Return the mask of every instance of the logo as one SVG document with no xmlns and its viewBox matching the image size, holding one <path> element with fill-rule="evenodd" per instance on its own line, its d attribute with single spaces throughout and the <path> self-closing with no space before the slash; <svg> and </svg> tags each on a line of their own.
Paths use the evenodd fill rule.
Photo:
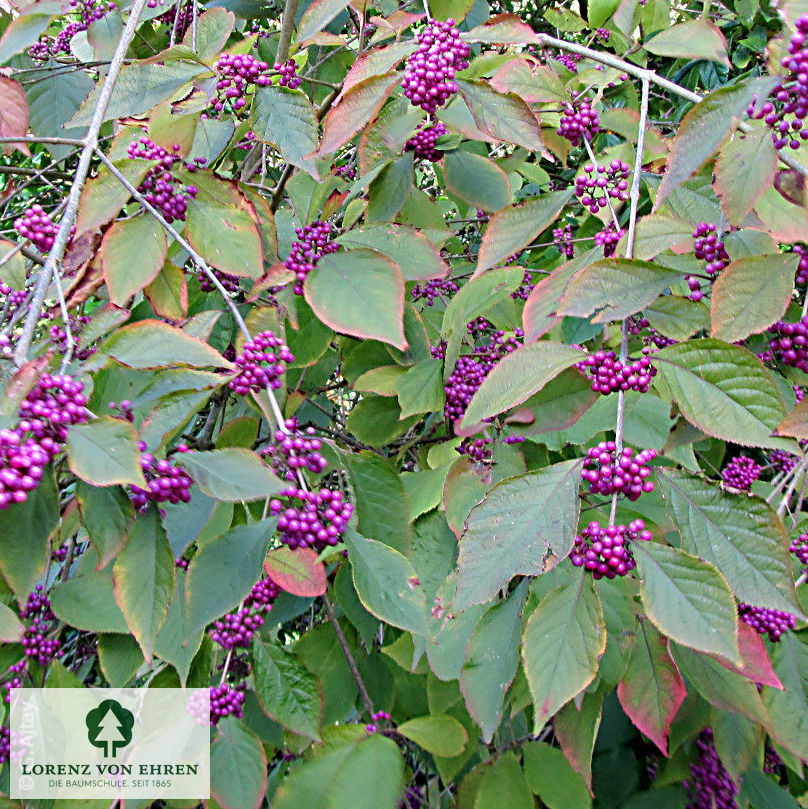
<svg viewBox="0 0 808 809">
<path fill-rule="evenodd" d="M 87 712 L 85 720 L 88 731 L 88 740 L 94 746 L 103 750 L 105 757 L 115 758 L 119 749 L 124 747 L 132 741 L 132 730 L 134 723 L 134 716 L 132 712 L 122 706 L 116 699 L 106 699 L 95 708 Z"/>
</svg>

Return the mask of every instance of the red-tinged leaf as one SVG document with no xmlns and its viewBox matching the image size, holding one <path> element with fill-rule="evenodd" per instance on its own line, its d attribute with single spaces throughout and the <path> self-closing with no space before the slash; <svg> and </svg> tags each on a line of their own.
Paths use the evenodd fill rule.
<svg viewBox="0 0 808 809">
<path fill-rule="evenodd" d="M 720 201 L 722 209 L 730 224 L 738 226 L 773 182 L 778 162 L 770 127 L 761 126 L 748 133 L 736 133 L 735 137 L 722 149 L 716 163 L 714 187 Z"/>
<path fill-rule="evenodd" d="M 752 222 L 750 227 L 766 232 L 777 241 L 787 243 L 803 242 L 808 231 L 808 209 L 794 204 L 782 196 L 775 187 L 768 189 L 756 204 L 754 211 L 758 218 L 758 222 Z"/>
<path fill-rule="evenodd" d="M 529 25 L 525 23 L 515 14 L 504 13 L 492 17 L 482 24 L 461 35 L 464 40 L 468 42 L 491 44 L 540 44 L 540 39 Z"/>
<path fill-rule="evenodd" d="M 745 81 L 736 85 L 723 87 L 710 94 L 695 106 L 684 118 L 673 141 L 665 173 L 655 203 L 655 211 L 670 193 L 699 169 L 703 163 L 715 154 L 736 127 L 739 117 L 745 114 L 749 105 L 756 96 L 762 98 L 767 96 L 776 82 L 775 78 L 765 77 Z"/>
<path fill-rule="evenodd" d="M 446 478 L 443 491 L 442 504 L 449 527 L 459 539 L 464 530 L 465 522 L 472 508 L 484 499 L 486 491 L 486 485 L 478 474 L 474 471 L 472 463 L 469 458 L 465 457 L 457 460 L 451 468 Z"/>
<path fill-rule="evenodd" d="M 643 44 L 644 49 L 656 55 L 692 59 L 705 59 L 729 66 L 726 38 L 718 27 L 703 20 L 694 20 L 677 24 L 665 29 Z"/>
<path fill-rule="evenodd" d="M 740 655 L 742 663 L 739 667 L 720 657 L 715 656 L 716 660 L 729 670 L 758 683 L 782 690 L 784 687 L 774 670 L 770 657 L 762 638 L 754 629 L 744 622 L 739 621 L 737 635 Z"/>
<path fill-rule="evenodd" d="M 532 198 L 524 202 L 504 208 L 491 217 L 481 243 L 475 276 L 495 266 L 526 246 L 540 233 L 554 221 L 573 193 L 571 189 L 565 191 L 553 192 Z"/>
<path fill-rule="evenodd" d="M 389 73 L 401 61 L 415 51 L 417 46 L 414 40 L 399 42 L 383 48 L 375 48 L 365 53 L 354 62 L 343 83 L 342 93 L 346 94 L 355 86 L 368 79 Z"/>
<path fill-rule="evenodd" d="M 355 85 L 341 97 L 325 118 L 320 146 L 318 154 L 322 156 L 334 153 L 374 119 L 400 79 L 400 75 L 396 73 L 377 76 L 364 80 Z"/>
<path fill-rule="evenodd" d="M 536 341 L 545 334 L 556 324 L 562 320 L 562 316 L 556 314 L 560 300 L 573 275 L 581 269 L 596 261 L 600 254 L 600 248 L 594 249 L 558 267 L 549 275 L 541 279 L 536 285 L 527 300 L 523 312 L 523 322 L 526 343 Z"/>
<path fill-rule="evenodd" d="M 325 567 L 318 559 L 317 553 L 312 548 L 299 548 L 294 550 L 284 546 L 269 552 L 264 563 L 264 568 L 268 576 L 285 591 L 300 597 L 316 597 L 325 593 L 327 584 Z"/>
<path fill-rule="evenodd" d="M 99 258 L 110 300 L 113 304 L 124 306 L 130 298 L 153 281 L 160 271 L 167 256 L 167 242 L 165 233 L 159 222 L 147 214 L 115 222 L 104 234 L 99 253 Z"/>
<path fill-rule="evenodd" d="M 28 103 L 24 90 L 18 81 L 0 75 L 0 137 L 4 138 L 28 135 L 29 112 Z M 2 148 L 4 153 L 11 154 L 16 148 L 26 154 L 30 153 L 26 143 L 3 143 Z"/>
<path fill-rule="evenodd" d="M 798 206 L 805 206 L 806 202 L 806 178 L 798 171 L 791 169 L 776 171 L 774 178 L 774 186 L 781 195 L 789 202 Z M 761 190 L 761 195 L 765 190 L 765 185 Z"/>
<path fill-rule="evenodd" d="M 11 417 L 16 417 L 19 411 L 20 404 L 37 382 L 42 372 L 48 364 L 48 356 L 43 356 L 28 362 L 15 372 L 6 383 L 0 403 L 0 416 Z"/>
<path fill-rule="evenodd" d="M 71 470 L 76 476 L 95 486 L 110 486 L 118 484 L 135 484 L 142 488 L 147 486 L 141 469 L 137 434 L 133 425 L 122 419 L 105 416 L 91 422 L 72 426 L 68 432 L 67 447 L 68 462 Z"/>
<path fill-rule="evenodd" d="M 592 755 L 602 716 L 603 692 L 601 688 L 593 693 L 585 693 L 580 706 L 570 702 L 554 717 L 553 726 L 563 753 L 574 769 L 581 774 L 590 792 L 594 796 L 592 788 Z"/>
<path fill-rule="evenodd" d="M 377 339 L 404 350 L 407 346 L 403 326 L 404 300 L 404 283 L 397 265 L 388 257 L 368 248 L 343 251 L 323 257 L 316 268 L 307 277 L 304 290 L 306 300 L 320 320 L 338 332 L 361 338 Z"/>
<path fill-rule="evenodd" d="M 348 0 L 314 0 L 306 9 L 301 19 L 297 29 L 296 42 L 300 45 L 322 30 L 348 5 Z"/>
<path fill-rule="evenodd" d="M 171 264 L 167 264 L 152 282 L 145 288 L 144 293 L 156 314 L 175 323 L 179 323 L 187 317 L 188 307 L 188 290 L 187 277 L 183 270 Z"/>
<path fill-rule="evenodd" d="M 458 80 L 457 84 L 478 128 L 495 140 L 502 141 L 524 147 L 530 151 L 540 151 L 542 147 L 541 134 L 541 127 L 535 114 L 524 100 L 513 93 L 505 94 L 499 92 L 485 82 L 477 81 Z"/>
<path fill-rule="evenodd" d="M 491 85 L 501 93 L 514 93 L 530 103 L 547 102 L 560 102 L 568 100 L 568 95 L 560 78 L 548 68 L 525 59 L 515 59 L 506 63 L 491 79 Z"/>
<path fill-rule="evenodd" d="M 652 740 L 663 754 L 667 756 L 667 744 L 670 725 L 686 695 L 686 687 L 676 664 L 670 656 L 667 640 L 651 625 L 642 620 L 639 624 L 639 636 L 631 656 L 623 681 L 618 685 L 617 696 L 623 708 L 636 727 Z"/>
<path fill-rule="evenodd" d="M 801 402 L 797 403 L 796 407 L 790 412 L 786 416 L 777 427 L 775 431 L 777 435 L 793 437 L 799 439 L 808 439 L 808 399 Z"/>
</svg>

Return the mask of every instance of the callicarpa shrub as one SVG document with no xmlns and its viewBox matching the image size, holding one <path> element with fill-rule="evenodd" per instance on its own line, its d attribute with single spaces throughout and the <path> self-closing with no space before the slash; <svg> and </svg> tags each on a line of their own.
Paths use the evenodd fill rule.
<svg viewBox="0 0 808 809">
<path fill-rule="evenodd" d="M 18 687 L 194 687 L 202 690 L 188 711 L 211 737 L 211 797 L 113 802 L 111 809 L 312 809 L 589 809 L 770 809 L 808 805 L 808 402 L 808 16 L 805 3 L 523 2 L 500 0 L 241 1 L 147 0 L 109 3 L 74 0 L 11 6 L 0 18 L 0 805 L 12 807 L 10 769 L 27 751 L 5 716 Z"/>
</svg>

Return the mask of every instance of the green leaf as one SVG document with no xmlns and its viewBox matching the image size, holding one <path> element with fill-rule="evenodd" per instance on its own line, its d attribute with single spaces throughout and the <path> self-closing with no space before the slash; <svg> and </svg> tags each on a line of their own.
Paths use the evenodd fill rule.
<svg viewBox="0 0 808 809">
<path fill-rule="evenodd" d="M 698 478 L 670 470 L 658 475 L 660 486 L 681 534 L 683 549 L 713 563 L 723 575 L 740 601 L 783 610 L 802 616 L 794 591 L 790 560 L 787 553 L 788 537 L 781 520 L 764 501 L 756 497 L 744 497 L 739 508 L 739 497 L 728 494 Z"/>
<path fill-rule="evenodd" d="M 413 166 L 414 160 L 412 152 L 408 152 L 383 167 L 371 184 L 369 191 L 369 201 L 366 209 L 365 220 L 370 223 L 389 220 L 397 215 L 413 192 Z"/>
<path fill-rule="evenodd" d="M 349 527 L 344 536 L 352 564 L 353 579 L 357 594 L 367 610 L 384 622 L 419 635 L 427 636 L 427 606 L 425 597 L 415 570 L 408 559 L 389 546 L 371 539 L 365 539 Z"/>
<path fill-rule="evenodd" d="M 527 591 L 526 582 L 505 600 L 491 608 L 479 622 L 469 642 L 466 658 L 460 677 L 460 685 L 469 713 L 482 730 L 483 741 L 489 744 L 502 719 L 505 695 L 516 674 L 519 661 L 519 643 L 522 625 L 521 616 Z"/>
<path fill-rule="evenodd" d="M 460 428 L 466 431 L 488 418 L 504 412 L 524 402 L 539 391 L 564 370 L 582 359 L 582 354 L 579 349 L 559 343 L 542 341 L 533 344 L 521 346 L 498 362 L 474 394 L 461 421 Z"/>
<path fill-rule="evenodd" d="M 50 595 L 53 610 L 57 617 L 69 626 L 82 630 L 95 633 L 115 633 L 129 635 L 130 631 L 125 619 L 115 600 L 111 571 L 101 571 L 81 574 L 55 585 L 52 589 Z"/>
<path fill-rule="evenodd" d="M 318 156 L 325 156 L 334 153 L 374 119 L 400 79 L 400 75 L 395 72 L 368 78 L 354 85 L 343 95 L 338 104 L 330 109 L 323 123 L 323 131 Z"/>
<path fill-rule="evenodd" d="M 363 535 L 385 543 L 405 554 L 409 552 L 411 541 L 411 533 L 409 523 L 409 503 L 400 477 L 389 460 L 370 453 L 347 453 L 343 457 L 350 476 L 351 486 L 353 490 L 356 513 L 358 517 L 357 530 Z"/>
<path fill-rule="evenodd" d="M 459 544 L 457 587 L 453 608 L 459 610 L 488 601 L 516 575 L 537 576 L 552 569 L 569 554 L 574 541 L 580 508 L 578 493 L 582 466 L 578 459 L 559 463 L 525 475 L 506 479 L 492 488 L 481 502 L 470 511 Z"/>
<path fill-rule="evenodd" d="M 25 502 L 13 504 L 0 512 L 0 570 L 20 603 L 24 603 L 28 595 L 47 568 L 50 556 L 50 536 L 58 530 L 60 515 L 59 496 L 52 472 L 46 470 L 38 487 L 29 493 Z"/>
<path fill-rule="evenodd" d="M 573 769 L 560 749 L 541 742 L 528 742 L 523 749 L 523 766 L 528 785 L 533 793 L 537 795 L 549 809 L 585 809 L 591 806 L 591 798 L 587 787 L 580 774 Z"/>
<path fill-rule="evenodd" d="M 306 9 L 297 28 L 296 43 L 302 43 L 309 39 L 324 28 L 337 17 L 342 10 L 348 5 L 348 0 L 314 0 Z"/>
<path fill-rule="evenodd" d="M 358 440 L 367 445 L 375 447 L 384 447 L 407 432 L 418 420 L 418 416 L 412 416 L 402 421 L 400 408 L 396 400 L 379 396 L 370 395 L 363 398 L 353 407 L 347 420 L 348 429 Z"/>
<path fill-rule="evenodd" d="M 299 809 L 303 807 L 319 807 L 323 809 L 396 809 L 404 789 L 404 762 L 395 742 L 379 734 L 372 734 L 365 738 L 320 754 L 305 762 L 282 781 L 273 801 L 273 809 Z"/>
<path fill-rule="evenodd" d="M 257 809 L 262 803 L 267 790 L 266 767 L 267 763 L 264 748 L 259 739 L 245 728 L 242 723 L 234 718 L 227 718 L 218 723 L 216 735 L 210 750 L 211 795 L 223 809 Z"/>
<path fill-rule="evenodd" d="M 18 642 L 22 636 L 24 630 L 24 626 L 15 613 L 8 607 L 4 604 L 0 604 L 0 642 L 11 644 Z"/>
<path fill-rule="evenodd" d="M 747 801 L 757 809 L 799 809 L 800 805 L 788 790 L 787 786 L 782 786 L 753 766 L 744 772 L 741 784 L 740 798 Z"/>
<path fill-rule="evenodd" d="M 580 773 L 591 792 L 592 772 L 592 755 L 601 720 L 604 695 L 602 688 L 594 692 L 584 693 L 580 708 L 574 703 L 569 703 L 560 710 L 553 720 L 555 732 L 565 756 L 576 771 Z"/>
<path fill-rule="evenodd" d="M 285 161 L 311 174 L 315 179 L 319 179 L 316 162 L 312 154 L 316 152 L 318 143 L 317 138 L 318 126 L 315 112 L 311 103 L 304 93 L 281 86 L 256 87 L 251 114 L 253 129 L 259 140 L 276 146 Z"/>
<path fill-rule="evenodd" d="M 167 254 L 167 243 L 164 231 L 159 223 L 149 215 L 145 214 L 135 218 L 116 222 L 105 232 L 99 253 L 100 263 L 111 302 L 123 306 L 137 292 L 141 290 L 154 280 L 161 270 Z"/>
<path fill-rule="evenodd" d="M 529 244 L 546 228 L 554 221 L 573 194 L 571 190 L 551 192 L 502 209 L 491 217 L 484 233 L 480 247 L 477 267 L 474 274 L 478 274 L 501 263 L 506 259 Z"/>
<path fill-rule="evenodd" d="M 667 641 L 650 623 L 641 620 L 638 625 L 638 638 L 632 653 L 623 680 L 618 684 L 617 695 L 624 710 L 636 727 L 653 741 L 663 755 L 668 756 L 668 736 L 671 724 L 687 693 L 684 681 L 675 663 L 670 655 Z"/>
<path fill-rule="evenodd" d="M 145 663 L 142 652 L 134 638 L 127 634 L 104 633 L 98 636 L 98 647 L 99 663 L 104 676 L 112 687 L 125 687 L 132 680 L 139 669 Z"/>
<path fill-rule="evenodd" d="M 310 272 L 306 279 L 304 290 L 306 300 L 320 320 L 339 332 L 363 339 L 377 339 L 402 349 L 407 347 L 403 329 L 404 283 L 398 266 L 386 256 L 373 250 L 355 249 L 325 256 L 320 259 L 316 268 Z"/>
<path fill-rule="evenodd" d="M 458 79 L 457 84 L 477 126 L 481 131 L 496 140 L 521 146 L 531 151 L 540 151 L 542 146 L 539 121 L 528 104 L 520 97 L 512 93 L 506 95 L 498 92 L 486 82 L 462 80 Z"/>
<path fill-rule="evenodd" d="M 507 174 L 493 162 L 477 154 L 460 150 L 452 150 L 445 154 L 443 165 L 444 178 L 448 190 L 463 201 L 476 208 L 491 212 L 499 210 L 511 202 L 511 186 Z"/>
<path fill-rule="evenodd" d="M 154 653 L 160 658 L 172 664 L 176 670 L 183 685 L 186 683 L 194 657 L 199 649 L 203 638 L 203 632 L 189 633 L 188 610 L 185 588 L 186 576 L 185 571 L 177 570 L 175 574 L 175 582 L 174 593 L 164 621 L 155 640 Z"/>
<path fill-rule="evenodd" d="M 174 558 L 163 528 L 160 523 L 156 507 L 152 506 L 133 523 L 126 539 L 126 544 L 116 560 L 113 573 L 116 600 L 132 632 L 142 649 L 147 662 L 151 662 L 156 637 L 165 620 L 169 604 L 174 594 Z"/>
<path fill-rule="evenodd" d="M 201 340 L 187 334 L 180 329 L 168 325 L 156 320 L 141 320 L 118 329 L 100 346 L 100 352 L 133 369 L 169 368 L 178 365 L 187 365 L 197 367 L 211 366 L 229 369 L 235 367 L 220 354 Z"/>
<path fill-rule="evenodd" d="M 702 652 L 720 655 L 735 663 L 739 662 L 736 604 L 731 591 L 725 579 L 713 565 L 676 548 L 650 542 L 635 542 L 632 547 L 641 577 L 640 593 L 647 615 L 662 633 L 682 644 Z"/>
<path fill-rule="evenodd" d="M 647 318 L 652 326 L 666 336 L 678 341 L 686 340 L 695 333 L 704 330 L 710 330 L 709 311 L 703 302 L 693 301 L 673 294 L 661 296 L 643 310 L 643 316 Z"/>
<path fill-rule="evenodd" d="M 260 458 L 250 450 L 238 447 L 232 447 L 204 452 L 195 452 L 183 453 L 176 459 L 179 464 L 187 469 L 196 484 L 204 493 L 217 500 L 229 502 L 259 500 L 278 494 L 285 485 Z"/>
<path fill-rule="evenodd" d="M 103 118 L 106 121 L 137 115 L 147 112 L 161 103 L 178 95 L 178 91 L 201 74 L 210 72 L 210 68 L 196 62 L 172 60 L 159 63 L 160 53 L 150 62 L 135 62 L 122 67 Z M 88 126 L 98 105 L 103 82 L 97 85 L 70 122 L 70 127 Z"/>
<path fill-rule="evenodd" d="M 40 2 L 32 10 L 19 16 L 8 24 L 0 41 L 0 64 L 5 64 L 15 55 L 25 50 L 36 41 L 47 28 L 53 17 L 62 14 L 61 4 L 57 2 Z"/>
<path fill-rule="evenodd" d="M 193 47 L 201 60 L 209 60 L 216 56 L 224 47 L 234 27 L 235 19 L 234 13 L 223 8 L 213 8 L 197 16 L 195 32 L 192 28 L 187 30 L 183 39 L 183 44 Z"/>
<path fill-rule="evenodd" d="M 592 319 L 593 323 L 606 323 L 613 320 L 620 320 L 641 310 L 655 301 L 664 290 L 684 277 L 684 273 L 647 262 L 628 259 L 605 259 L 581 270 L 573 277 L 560 300 L 558 314 Z"/>
<path fill-rule="evenodd" d="M 769 731 L 777 741 L 802 759 L 808 758 L 808 645 L 805 641 L 804 634 L 787 632 L 781 638 L 774 653 L 774 670 L 784 686 L 782 691 L 771 688 L 764 689 L 764 704 L 770 718 Z"/>
<path fill-rule="evenodd" d="M 732 140 L 722 148 L 715 169 L 715 189 L 720 201 L 722 209 L 730 224 L 738 226 L 752 209 L 768 187 L 773 184 L 778 162 L 770 128 L 762 123 L 751 132 L 743 133 L 738 132 Z"/>
<path fill-rule="evenodd" d="M 522 658 L 534 705 L 534 726 L 537 734 L 547 720 L 591 683 L 596 674 L 599 660 L 605 650 L 607 637 L 602 608 L 591 577 L 582 570 L 566 584 L 548 594 L 534 611 L 526 624 L 522 644 Z"/>
<path fill-rule="evenodd" d="M 548 68 L 542 65 L 537 65 L 524 59 L 511 59 L 491 78 L 491 85 L 503 93 L 514 93 L 530 103 L 535 102 L 564 102 L 568 100 L 568 95 L 560 78 Z"/>
<path fill-rule="evenodd" d="M 792 253 L 747 257 L 730 263 L 720 274 L 713 285 L 711 305 L 711 336 L 729 343 L 735 342 L 763 331 L 782 317 L 791 301 L 798 256 Z"/>
<path fill-rule="evenodd" d="M 441 410 L 444 405 L 444 389 L 442 380 L 443 364 L 440 359 L 426 359 L 408 369 L 404 375 L 397 382 L 397 391 L 398 399 L 401 409 L 401 420 L 417 413 L 428 413 Z"/>
<path fill-rule="evenodd" d="M 84 481 L 96 486 L 110 486 L 118 484 L 135 484 L 143 488 L 147 486 L 140 464 L 140 453 L 138 447 L 138 437 L 133 425 L 124 420 L 105 416 L 91 422 L 72 426 L 68 432 L 67 453 L 71 471 Z"/>
<path fill-rule="evenodd" d="M 114 219 L 129 199 L 131 194 L 105 166 L 101 164 L 95 177 L 89 179 L 84 188 L 80 200 L 75 233 L 80 234 L 98 227 Z M 155 165 L 154 161 L 126 159 L 112 163 L 124 177 L 135 187 L 139 186 L 148 172 Z M 72 73 L 56 75 L 76 75 Z"/>
<path fill-rule="evenodd" d="M 746 446 L 790 448 L 790 444 L 770 436 L 785 415 L 785 407 L 774 377 L 753 354 L 742 348 L 713 339 L 699 339 L 671 346 L 655 354 L 653 361 L 671 396 L 687 420 L 709 435 Z"/>
<path fill-rule="evenodd" d="M 401 724 L 396 728 L 397 732 L 414 742 L 429 753 L 444 757 L 451 757 L 459 755 L 463 752 L 468 741 L 468 735 L 462 724 L 452 717 L 447 715 L 435 715 L 429 716 L 417 717 Z"/>
<path fill-rule="evenodd" d="M 634 259 L 649 260 L 654 258 L 661 253 L 678 245 L 690 245 L 692 239 L 693 225 L 688 221 L 664 214 L 652 214 L 640 218 L 637 223 L 634 250 Z"/>
<path fill-rule="evenodd" d="M 443 277 L 448 273 L 449 266 L 433 243 L 420 231 L 410 227 L 389 222 L 379 222 L 361 226 L 348 231 L 337 238 L 337 242 L 347 247 L 367 247 L 386 255 L 398 265 L 404 280 L 424 280 Z"/>
<path fill-rule="evenodd" d="M 240 192 L 236 184 L 207 174 L 197 172 L 183 174 L 184 180 L 198 188 L 198 193 L 188 201 L 186 233 L 189 242 L 200 255 L 216 268 L 228 274 L 258 278 L 263 274 L 263 259 L 258 217 L 253 206 Z"/>
<path fill-rule="evenodd" d="M 265 644 L 256 637 L 254 646 L 255 668 L 254 672 L 256 693 L 264 711 L 287 729 L 313 739 L 319 739 L 322 707 L 322 695 L 319 680 L 303 666 L 296 656 L 273 644 Z"/>
<path fill-rule="evenodd" d="M 193 557 L 189 565 L 186 585 L 189 619 L 189 632 L 193 634 L 237 605 L 248 593 L 261 576 L 269 538 L 274 531 L 277 522 L 275 518 L 238 526 L 204 544 Z"/>
<path fill-rule="evenodd" d="M 655 201 L 655 210 L 669 194 L 691 176 L 711 157 L 715 154 L 733 131 L 740 116 L 745 115 L 748 107 L 755 97 L 767 97 L 777 80 L 772 77 L 760 77 L 717 89 L 708 95 L 685 116 L 675 136 L 667 162 L 667 167 Z M 679 26 L 673 26 L 659 36 L 668 36 Z"/>
<path fill-rule="evenodd" d="M 726 38 L 718 27 L 703 20 L 694 20 L 675 24 L 659 33 L 643 44 L 644 49 L 658 56 L 693 59 L 705 59 L 729 66 Z"/>
<path fill-rule="evenodd" d="M 500 809 L 504 807 L 511 809 L 534 809 L 534 801 L 529 789 L 523 772 L 513 751 L 507 751 L 500 757 L 492 762 L 486 764 L 474 800 L 473 809 Z"/>
</svg>

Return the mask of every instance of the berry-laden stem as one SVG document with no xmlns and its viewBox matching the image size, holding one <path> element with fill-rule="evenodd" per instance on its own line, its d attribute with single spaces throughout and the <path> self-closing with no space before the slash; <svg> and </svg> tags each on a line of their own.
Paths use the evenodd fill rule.
<svg viewBox="0 0 808 809">
<path fill-rule="evenodd" d="M 595 156 L 588 138 L 584 137 L 583 142 L 587 151 L 590 160 L 597 171 L 598 162 Z M 608 209 L 609 209 L 615 229 L 618 233 L 620 230 L 619 222 L 615 211 L 612 205 L 611 200 L 608 195 L 606 197 Z"/>
<path fill-rule="evenodd" d="M 85 137 L 82 142 L 82 148 L 74 180 L 70 190 L 64 214 L 61 219 L 56 237 L 39 276 L 14 355 L 14 361 L 17 367 L 22 367 L 27 360 L 40 314 L 51 278 L 58 275 L 57 265 L 61 263 L 76 217 L 81 194 L 89 172 L 92 158 L 97 146 L 100 129 L 104 122 L 107 109 L 129 46 L 134 36 L 147 0 L 133 0 L 128 18 L 113 56 Z"/>
</svg>

